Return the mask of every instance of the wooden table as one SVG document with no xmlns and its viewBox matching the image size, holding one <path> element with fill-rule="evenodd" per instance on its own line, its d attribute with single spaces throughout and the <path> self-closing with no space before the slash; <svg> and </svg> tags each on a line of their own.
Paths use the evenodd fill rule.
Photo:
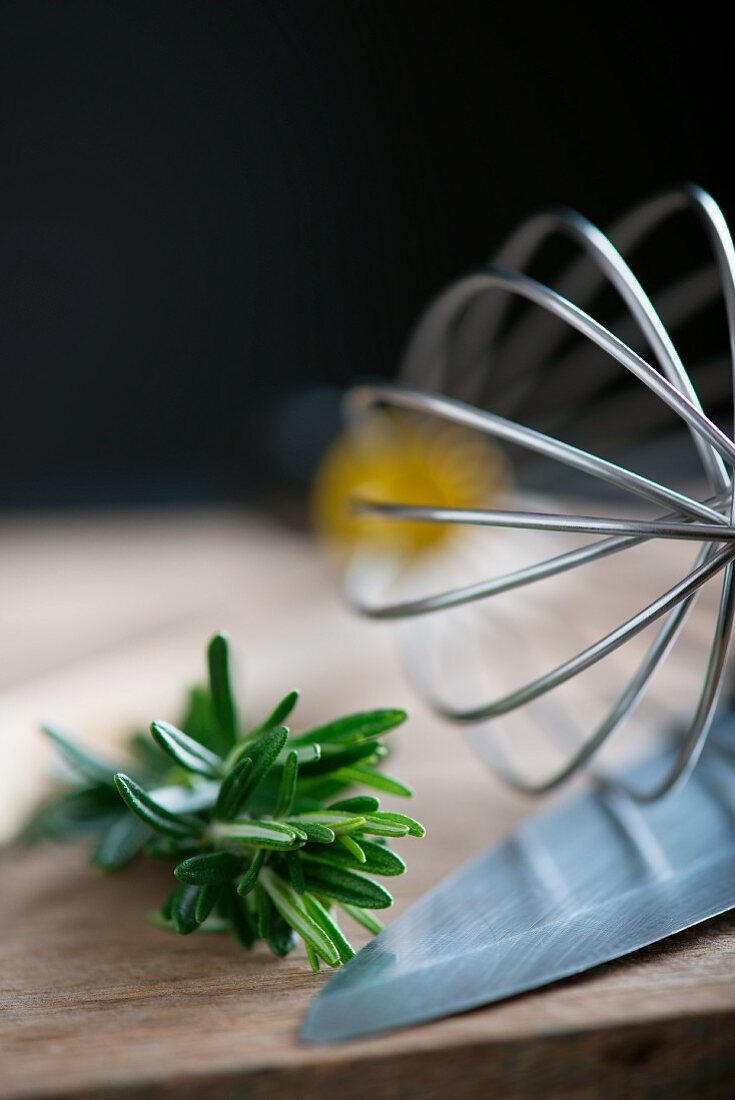
<svg viewBox="0 0 735 1100">
<path fill-rule="evenodd" d="M 300 953 L 280 962 L 264 952 L 244 953 L 225 937 L 175 937 L 149 926 L 143 915 L 162 898 L 166 868 L 140 865 L 109 877 L 88 867 L 81 849 L 48 847 L 20 854 L 9 847 L 0 859 L 0 1097 L 86 1098 L 123 1097 L 291 1098 L 516 1097 L 730 1097 L 735 1085 L 735 920 L 727 917 L 574 980 L 493 1007 L 387 1036 L 327 1047 L 307 1047 L 298 1040 L 299 1021 L 324 976 L 311 976 Z M 395 883 L 397 913 L 452 868 L 510 830 L 529 809 L 494 784 L 460 735 L 432 719 L 407 687 L 396 659 L 392 630 L 355 620 L 344 610 L 322 562 L 306 540 L 232 514 L 202 514 L 17 523 L 4 530 L 2 661 L 4 688 L 0 701 L 0 829 L 7 835 L 40 789 L 49 757 L 34 730 L 40 718 L 53 714 L 91 743 L 111 742 L 129 723 L 177 713 L 179 687 L 200 674 L 203 644 L 211 631 L 227 626 L 241 647 L 247 696 L 256 715 L 300 675 L 302 721 L 318 720 L 337 709 L 406 704 L 414 718 L 395 738 L 397 750 L 391 769 L 416 785 L 415 812 L 430 829 L 424 842 L 410 842 L 409 873 Z"/>
</svg>

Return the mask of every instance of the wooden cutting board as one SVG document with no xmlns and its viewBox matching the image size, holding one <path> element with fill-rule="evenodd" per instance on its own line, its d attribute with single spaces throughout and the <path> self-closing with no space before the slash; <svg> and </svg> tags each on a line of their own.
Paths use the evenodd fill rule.
<svg viewBox="0 0 735 1100">
<path fill-rule="evenodd" d="M 144 918 L 166 891 L 166 868 L 141 864 L 108 877 L 87 866 L 82 849 L 49 847 L 22 854 L 9 847 L 0 859 L 0 1097 L 89 1098 L 117 1097 L 314 1098 L 493 1097 L 731 1097 L 735 1078 L 735 918 L 725 917 L 576 979 L 479 1011 L 394 1034 L 328 1047 L 306 1047 L 297 1036 L 302 1014 L 326 976 L 312 976 L 300 952 L 281 962 L 262 951 L 246 954 L 225 937 L 179 937 L 154 929 Z M 40 718 L 53 713 L 98 747 L 130 722 L 175 714 L 179 686 L 200 673 L 202 644 L 210 631 L 228 625 L 246 653 L 248 695 L 256 714 L 300 671 L 304 722 L 324 718 L 329 711 L 376 705 L 408 705 L 413 721 L 395 736 L 394 770 L 418 789 L 412 810 L 429 827 L 426 840 L 403 842 L 410 873 L 394 882 L 397 913 L 453 868 L 513 828 L 529 809 L 495 785 L 459 734 L 434 721 L 414 698 L 398 668 L 391 631 L 358 622 L 345 613 L 317 556 L 306 542 L 230 516 L 208 515 L 125 521 L 125 555 L 117 551 L 121 531 L 113 523 L 80 519 L 67 527 L 11 531 L 31 585 L 55 592 L 61 540 L 71 559 L 77 546 L 89 555 L 92 576 L 68 578 L 55 615 L 48 616 L 43 644 L 37 648 L 17 606 L 33 588 L 9 594 L 14 632 L 2 637 L 19 668 L 0 700 L 0 823 L 7 833 L 39 789 L 48 761 L 32 729 Z M 85 606 L 83 635 L 67 630 L 75 602 L 107 594 L 99 607 Z M 165 561 L 173 544 L 190 548 L 177 562 L 173 581 Z M 35 630 L 43 611 L 26 609 Z M 36 549 L 35 574 L 27 562 Z"/>
</svg>

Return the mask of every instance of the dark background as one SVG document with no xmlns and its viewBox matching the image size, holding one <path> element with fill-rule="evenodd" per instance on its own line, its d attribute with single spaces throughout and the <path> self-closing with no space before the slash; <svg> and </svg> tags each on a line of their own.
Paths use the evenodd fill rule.
<svg viewBox="0 0 735 1100">
<path fill-rule="evenodd" d="M 714 193 L 729 216 L 735 213 L 731 163 L 732 37 L 724 6 L 699 4 L 686 19 L 659 5 L 594 5 L 568 16 L 562 7 L 421 2 L 288 0 L 261 2 L 5 2 L 0 5 L 0 361 L 2 365 L 0 505 L 8 507 L 279 497 L 302 480 L 335 423 L 337 391 L 355 376 L 393 373 L 409 329 L 426 300 L 450 279 L 486 257 L 519 218 L 552 199 L 568 202 L 603 223 L 634 200 L 683 178 L 694 178 Z"/>
</svg>

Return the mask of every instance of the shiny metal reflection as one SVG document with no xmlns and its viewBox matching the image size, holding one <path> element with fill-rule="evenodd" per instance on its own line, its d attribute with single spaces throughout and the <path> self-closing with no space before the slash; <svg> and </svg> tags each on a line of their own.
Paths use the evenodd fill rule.
<svg viewBox="0 0 735 1100">
<path fill-rule="evenodd" d="M 525 822 L 515 835 L 458 870 L 419 900 L 332 978 L 311 1005 L 301 1034 L 309 1042 L 337 1041 L 423 1022 L 495 1002 L 579 973 L 653 943 L 735 907 L 735 712 L 731 711 L 717 723 L 700 765 L 686 785 L 652 804 L 640 805 L 616 787 L 603 786 L 545 811 Z M 655 784 L 671 765 L 671 755 L 664 753 L 631 770 L 629 777 L 634 783 Z"/>
</svg>

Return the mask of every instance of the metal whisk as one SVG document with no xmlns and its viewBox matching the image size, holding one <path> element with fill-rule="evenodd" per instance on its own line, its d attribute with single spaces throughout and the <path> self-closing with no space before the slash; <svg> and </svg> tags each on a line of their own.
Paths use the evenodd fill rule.
<svg viewBox="0 0 735 1100">
<path fill-rule="evenodd" d="M 571 471 L 577 480 L 563 492 L 579 493 L 579 474 L 590 475 L 606 490 L 656 506 L 654 516 L 609 516 L 573 511 L 458 508 L 378 501 L 359 501 L 361 511 L 405 521 L 547 532 L 546 539 L 573 533 L 598 539 L 479 581 L 385 603 L 367 599 L 365 561 L 357 558 L 349 574 L 348 596 L 361 613 L 381 619 L 417 618 L 483 603 L 492 616 L 492 597 L 522 589 L 645 545 L 662 546 L 661 539 L 698 542 L 697 558 L 684 576 L 651 602 L 547 672 L 489 700 L 462 707 L 445 699 L 426 667 L 428 634 L 412 631 L 413 664 L 423 693 L 438 713 L 460 724 L 486 723 L 544 697 L 610 655 L 654 623 L 657 632 L 620 693 L 560 767 L 542 781 L 530 781 L 497 754 L 493 765 L 514 787 L 533 794 L 551 790 L 584 768 L 613 734 L 628 722 L 678 638 L 705 583 L 718 577 L 719 600 L 714 631 L 694 713 L 678 732 L 671 768 L 651 790 L 626 789 L 635 800 L 652 802 L 685 780 L 695 765 L 708 735 L 723 687 L 734 624 L 735 502 L 735 442 L 703 409 L 700 397 L 670 334 L 685 322 L 700 315 L 721 295 L 727 318 L 730 370 L 719 361 L 703 365 L 701 374 L 708 397 L 718 404 L 735 362 L 735 250 L 723 213 L 711 197 L 696 185 L 685 185 L 637 206 L 604 233 L 575 211 L 553 207 L 521 225 L 488 265 L 456 281 L 433 302 L 419 324 L 407 351 L 399 384 L 360 385 L 350 393 L 347 406 L 352 417 L 374 406 L 392 407 L 489 435 L 505 447 L 522 474 L 528 470 L 536 504 L 541 493 L 548 503 L 549 482 L 520 461 L 525 454 Z M 715 262 L 668 285 L 652 301 L 625 258 L 678 211 L 690 211 L 703 229 Z M 660 474 L 637 472 L 596 452 L 610 441 L 629 458 L 649 462 L 655 448 L 636 449 L 639 442 L 667 443 L 660 411 L 673 412 L 688 432 L 706 487 L 695 492 L 669 488 Z M 582 253 L 545 284 L 525 273 L 543 244 L 556 235 L 569 239 Z M 607 284 L 628 314 L 608 328 L 583 309 Z M 538 307 L 518 318 L 518 299 Z M 570 333 L 584 337 L 584 348 L 570 346 Z M 607 416 L 595 429 L 594 412 Z"/>
</svg>

